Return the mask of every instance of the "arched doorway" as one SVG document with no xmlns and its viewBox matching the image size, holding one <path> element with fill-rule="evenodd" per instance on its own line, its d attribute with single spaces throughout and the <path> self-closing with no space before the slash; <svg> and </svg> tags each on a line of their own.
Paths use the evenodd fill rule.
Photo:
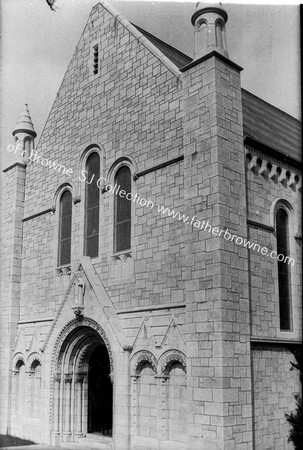
<svg viewBox="0 0 303 450">
<path fill-rule="evenodd" d="M 112 358 L 108 340 L 103 330 L 98 324 L 91 320 L 89 322 L 94 328 L 85 324 L 89 319 L 85 319 L 81 322 L 75 323 L 72 330 L 66 335 L 61 345 L 58 346 L 54 355 L 55 369 L 53 380 L 53 434 L 58 436 L 60 442 L 77 442 L 80 437 L 84 437 L 88 433 L 102 435 L 108 438 L 112 436 L 113 420 L 113 388 L 112 384 L 113 368 Z"/>
<path fill-rule="evenodd" d="M 107 350 L 104 345 L 100 345 L 94 349 L 89 359 L 88 382 L 88 433 L 99 433 L 105 436 L 112 436 L 112 418 L 113 402 L 112 383 L 110 377 L 110 362 Z"/>
</svg>

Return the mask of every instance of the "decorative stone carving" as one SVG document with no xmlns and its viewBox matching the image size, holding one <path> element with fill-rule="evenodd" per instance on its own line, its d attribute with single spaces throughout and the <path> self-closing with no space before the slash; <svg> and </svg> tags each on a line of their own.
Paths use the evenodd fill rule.
<svg viewBox="0 0 303 450">
<path fill-rule="evenodd" d="M 27 359 L 27 367 L 31 368 L 35 362 L 36 362 L 41 365 L 42 365 L 42 363 L 40 355 L 36 352 L 30 354 Z"/>
<path fill-rule="evenodd" d="M 68 335 L 74 330 L 80 326 L 86 326 L 91 328 L 95 330 L 100 335 L 106 346 L 108 352 L 110 363 L 111 371 L 112 373 L 114 369 L 113 364 L 113 359 L 111 347 L 108 339 L 102 327 L 96 322 L 92 319 L 86 317 L 81 320 L 81 324 L 75 319 L 74 319 L 67 323 L 67 324 L 61 332 L 58 337 L 55 344 L 52 359 L 52 367 L 55 367 L 57 371 L 60 371 L 60 367 L 62 359 L 61 350 L 63 344 Z"/>
<path fill-rule="evenodd" d="M 257 166 L 257 157 L 256 155 L 252 155 L 252 157 L 249 163 L 248 164 L 248 169 L 250 170 L 254 170 Z"/>
<path fill-rule="evenodd" d="M 141 366 L 146 362 L 147 362 L 151 365 L 153 370 L 157 373 L 157 360 L 156 358 L 151 352 L 147 351 L 140 351 L 134 355 L 132 359 L 131 368 L 131 376 L 137 376 L 140 374 Z"/>
<path fill-rule="evenodd" d="M 296 181 L 296 177 L 294 173 L 292 173 L 291 172 L 290 177 L 287 182 L 287 185 L 292 188 L 296 186 L 297 182 Z"/>
<path fill-rule="evenodd" d="M 283 168 L 282 167 L 281 172 L 278 178 L 278 182 L 284 183 L 287 179 L 287 174 L 286 169 Z"/>
<path fill-rule="evenodd" d="M 289 187 L 293 190 L 301 190 L 302 181 L 302 177 L 297 173 L 295 171 L 292 166 L 288 165 L 287 163 L 279 162 L 270 157 L 270 156 L 257 153 L 254 149 L 248 146 L 244 146 L 246 147 L 247 166 L 248 170 L 252 170 L 254 173 L 259 174 L 281 184 L 285 187 Z"/>
<path fill-rule="evenodd" d="M 139 380 L 141 376 L 142 375 L 137 374 L 133 374 L 132 376 L 131 374 L 131 377 L 133 381 L 133 383 L 134 383 L 136 384 Z"/>
<path fill-rule="evenodd" d="M 80 202 L 81 202 L 81 197 L 79 194 L 77 197 L 76 195 L 73 199 L 73 203 L 76 204 Z"/>
<path fill-rule="evenodd" d="M 178 350 L 168 350 L 170 351 L 166 352 L 161 356 L 160 361 L 160 371 L 161 375 L 168 375 L 169 370 L 171 365 L 175 362 L 177 362 L 181 364 L 185 372 L 187 372 L 186 356 L 181 352 Z"/>
<path fill-rule="evenodd" d="M 72 374 L 65 374 L 64 377 L 64 382 L 67 383 L 71 383 L 72 381 Z"/>
<path fill-rule="evenodd" d="M 163 384 L 169 379 L 169 375 L 163 374 L 159 375 L 158 375 L 154 378 L 158 378 L 162 383 Z"/>
<path fill-rule="evenodd" d="M 266 160 L 262 160 L 262 163 L 259 170 L 259 174 L 264 175 L 262 176 L 267 176 L 269 172 L 268 164 Z"/>
<path fill-rule="evenodd" d="M 61 381 L 62 376 L 61 372 L 58 372 L 54 374 L 53 378 L 54 382 L 60 383 Z"/>
<path fill-rule="evenodd" d="M 22 353 L 18 353 L 13 356 L 13 361 L 12 365 L 13 369 L 12 371 L 17 373 L 19 372 L 19 368 L 17 368 L 18 363 L 23 363 L 26 368 L 25 359 Z"/>
<path fill-rule="evenodd" d="M 77 359 L 76 371 L 79 372 L 83 372 L 84 370 L 84 364 L 86 361 L 88 356 L 91 352 L 93 348 L 95 348 L 99 343 L 100 345 L 100 339 L 99 339 L 96 337 L 95 339 L 91 339 L 89 343 L 84 346 L 81 350 Z"/>
<path fill-rule="evenodd" d="M 274 164 L 272 164 L 271 167 L 271 169 L 268 175 L 269 178 L 275 180 L 277 177 L 277 166 Z"/>
<path fill-rule="evenodd" d="M 83 278 L 80 273 L 79 271 L 76 275 L 75 282 L 74 281 L 75 289 L 75 303 L 73 307 L 72 308 L 75 314 L 77 319 L 78 319 L 82 318 L 84 309 L 84 301 L 85 287 L 85 282 Z"/>
<path fill-rule="evenodd" d="M 79 273 L 76 280 L 77 291 L 76 298 L 76 303 L 79 305 L 84 305 L 85 284 L 85 282 L 84 280 Z"/>
<path fill-rule="evenodd" d="M 87 374 L 85 373 L 76 373 L 75 379 L 76 383 L 83 383 L 85 378 Z"/>
</svg>

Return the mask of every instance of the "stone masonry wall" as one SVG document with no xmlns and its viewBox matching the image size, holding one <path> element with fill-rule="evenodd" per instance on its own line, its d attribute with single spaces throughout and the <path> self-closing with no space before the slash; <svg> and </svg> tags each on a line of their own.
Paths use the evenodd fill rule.
<svg viewBox="0 0 303 450">
<path fill-rule="evenodd" d="M 295 403 L 293 395 L 300 392 L 299 372 L 295 369 L 290 371 L 291 366 L 290 361 L 295 362 L 293 354 L 284 347 L 280 346 L 274 348 L 269 345 L 265 347 L 257 346 L 252 349 L 253 379 L 254 424 L 255 438 L 255 448 L 265 450 L 289 450 L 293 449 L 293 445 L 287 442 L 290 427 L 284 415 L 296 411 Z"/>
<path fill-rule="evenodd" d="M 193 228 L 187 236 L 186 248 L 188 277 L 186 282 L 187 352 L 189 367 L 188 383 L 189 395 L 188 429 L 191 448 L 224 449 L 250 449 L 252 438 L 252 421 L 250 379 L 250 353 L 247 251 L 209 232 Z M 240 79 L 239 70 L 214 56 L 187 70 L 184 75 L 184 92 L 185 110 L 184 133 L 185 157 L 184 163 L 185 199 L 189 212 L 220 230 L 228 227 L 230 231 L 246 237 L 246 207 L 243 140 Z"/>
<path fill-rule="evenodd" d="M 15 164 L 6 174 L 6 181 L 4 189 L 4 199 L 6 199 L 1 210 L 1 231 L 2 235 L 1 250 L 1 288 L 0 303 L 1 307 L 0 322 L 1 336 L 0 381 L 0 394 L 1 398 L 0 411 L 0 432 L 5 434 L 10 431 L 11 391 L 11 370 L 12 366 L 11 355 L 11 351 L 16 335 L 17 325 L 19 318 L 20 285 L 21 273 L 22 235 L 22 222 L 24 202 L 25 168 L 22 164 Z"/>
<path fill-rule="evenodd" d="M 170 70 L 142 44 L 140 39 L 133 35 L 100 5 L 94 9 L 78 45 L 54 104 L 37 149 L 37 153 L 73 169 L 73 177 L 64 176 L 35 162 L 28 166 L 27 175 L 25 217 L 44 210 L 55 204 L 57 212 L 38 217 L 24 223 L 24 262 L 22 276 L 21 319 L 51 317 L 55 312 L 63 292 L 56 278 L 58 206 L 54 199 L 56 191 L 63 183 L 70 182 L 73 187 L 73 197 L 81 195 L 81 202 L 73 206 L 72 255 L 72 271 L 83 251 L 84 195 L 85 183 L 79 180 L 80 158 L 85 149 L 92 144 L 99 145 L 104 156 L 102 171 L 104 177 L 109 178 L 109 171 L 115 161 L 126 156 L 135 162 L 133 172 L 143 170 L 182 155 L 182 112 L 181 84 L 174 72 L 175 68 Z M 141 306 L 183 301 L 184 286 L 181 281 L 182 259 L 180 244 L 185 226 L 172 218 L 162 217 L 155 208 L 151 209 L 133 204 L 132 258 L 135 267 L 126 280 L 113 277 L 113 194 L 101 194 L 99 258 L 93 259 L 93 263 L 117 308 Z M 181 162 L 139 178 L 133 185 L 133 190 L 145 198 L 172 208 L 181 209 L 183 180 Z M 100 74 L 93 79 L 89 76 L 91 42 L 99 38 L 101 43 L 100 58 Z"/>
<path fill-rule="evenodd" d="M 26 364 L 32 354 L 41 355 L 42 376 L 42 406 L 39 426 L 42 442 L 50 443 L 51 348 L 47 347 L 46 352 L 41 354 L 41 348 L 72 276 L 83 253 L 84 207 L 85 184 L 79 180 L 80 171 L 86 167 L 81 162 L 85 150 L 92 144 L 100 149 L 102 165 L 101 174 L 112 183 L 112 170 L 116 161 L 128 157 L 134 174 L 182 155 L 183 133 L 182 126 L 183 108 L 181 73 L 155 49 L 152 53 L 143 43 L 139 33 L 98 4 L 93 10 L 61 86 L 36 150 L 43 157 L 73 169 L 73 176 L 63 175 L 34 161 L 27 165 L 24 216 L 23 229 L 24 233 L 20 309 L 20 319 L 14 351 L 15 357 L 19 352 Z M 169 308 L 170 304 L 183 307 L 185 286 L 182 280 L 186 275 L 184 247 L 184 224 L 157 211 L 133 204 L 132 250 L 131 254 L 132 266 L 126 270 L 127 276 L 120 276 L 115 273 L 113 258 L 113 194 L 100 194 L 100 233 L 99 256 L 91 261 L 120 317 L 125 309 L 123 324 L 126 336 L 134 339 L 145 315 L 154 316 L 148 311 L 135 312 L 133 321 L 131 309 L 168 305 L 164 311 L 155 313 L 155 337 L 161 343 L 173 315 Z M 183 163 L 180 161 L 134 180 L 132 190 L 153 203 L 183 211 Z M 80 197 L 80 202 L 73 203 L 72 249 L 71 275 L 57 272 L 58 220 L 58 189 L 66 183 L 71 184 L 73 198 Z M 127 372 L 120 366 L 116 371 L 115 402 L 123 402 L 123 408 L 127 408 L 128 395 Z M 100 44 L 100 74 L 91 78 L 91 45 L 97 38 Z M 70 306 L 66 306 L 52 334 L 54 340 L 66 323 L 75 317 Z M 34 436 L 30 421 L 25 416 L 17 426 L 25 438 Z M 86 312 L 91 317 L 100 319 L 101 311 L 100 306 L 92 302 Z M 128 419 L 120 406 L 115 422 L 123 425 L 128 432 Z M 42 216 L 29 217 L 47 210 Z M 114 351 L 118 353 L 123 349 L 114 347 Z"/>
<path fill-rule="evenodd" d="M 285 200 L 292 210 L 289 219 L 289 228 L 290 256 L 295 259 L 295 264 L 289 266 L 291 270 L 292 300 L 294 331 L 287 338 L 300 340 L 302 335 L 301 325 L 302 321 L 302 286 L 301 282 L 302 260 L 302 241 L 295 238 L 295 234 L 302 235 L 301 224 L 301 192 L 296 185 L 289 186 L 284 182 L 269 178 L 267 173 L 263 174 L 258 173 L 258 166 L 252 170 L 247 168 L 248 219 L 269 226 L 274 227 L 273 207 L 277 200 Z M 269 256 L 263 255 L 259 252 L 250 249 L 249 253 L 252 315 L 252 339 L 271 338 L 280 338 L 284 336 L 280 333 L 277 267 L 277 261 Z M 267 230 L 257 226 L 249 225 L 249 240 L 255 243 L 273 250 L 277 250 L 276 237 L 275 231 Z M 288 170 L 292 173 L 299 175 L 298 171 L 291 167 L 271 160 L 267 161 L 278 164 L 282 168 Z M 265 156 L 252 149 L 247 149 L 249 153 L 266 160 Z"/>
</svg>

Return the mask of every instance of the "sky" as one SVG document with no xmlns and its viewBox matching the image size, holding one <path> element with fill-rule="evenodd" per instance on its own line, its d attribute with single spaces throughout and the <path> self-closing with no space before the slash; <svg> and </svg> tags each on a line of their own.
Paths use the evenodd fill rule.
<svg viewBox="0 0 303 450">
<path fill-rule="evenodd" d="M 52 106 L 55 97 L 91 10 L 98 0 L 56 0 L 57 9 L 52 13 L 45 0 L 1 0 L 0 6 L 1 34 L 1 160 L 2 169 L 14 162 L 14 155 L 6 150 L 8 145 L 13 142 L 12 131 L 20 115 L 24 103 L 28 103 L 33 123 L 38 136 L 36 146 Z M 222 3 L 228 13 L 227 32 L 227 42 L 230 59 L 245 69 L 241 73 L 242 87 L 300 120 L 301 115 L 299 12 L 299 5 Z M 131 22 L 137 25 L 186 54 L 193 57 L 194 31 L 191 21 L 196 2 L 185 1 L 169 2 L 107 0 Z"/>
</svg>

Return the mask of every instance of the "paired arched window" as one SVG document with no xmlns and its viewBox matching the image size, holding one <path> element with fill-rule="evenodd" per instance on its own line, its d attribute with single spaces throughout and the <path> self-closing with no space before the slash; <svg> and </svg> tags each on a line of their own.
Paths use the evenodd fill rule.
<svg viewBox="0 0 303 450">
<path fill-rule="evenodd" d="M 86 181 L 85 206 L 85 219 L 84 242 L 84 255 L 91 257 L 98 257 L 99 237 L 99 213 L 100 191 L 97 182 L 100 177 L 100 157 L 97 152 L 93 152 L 88 156 L 86 163 L 86 170 L 87 174 Z"/>
<path fill-rule="evenodd" d="M 131 193 L 131 174 L 130 170 L 128 166 L 123 166 L 116 172 L 115 183 L 119 189 L 119 195 L 115 195 L 114 216 L 114 251 L 116 252 L 128 250 L 131 248 L 131 195 L 127 195 Z M 125 191 L 125 195 L 120 195 L 121 191 Z"/>
<path fill-rule="evenodd" d="M 72 217 L 72 195 L 69 190 L 65 190 L 62 194 L 60 198 L 59 213 L 59 240 L 58 263 L 59 266 L 70 264 L 71 260 L 71 239 Z"/>
<path fill-rule="evenodd" d="M 289 219 L 287 211 L 284 207 L 279 206 L 276 212 L 276 228 L 277 250 L 278 255 L 284 255 L 283 260 L 278 256 L 278 274 L 279 296 L 280 330 L 289 331 L 292 329 L 291 308 L 291 283 L 290 268 L 286 258 L 290 254 L 289 247 Z"/>
</svg>

